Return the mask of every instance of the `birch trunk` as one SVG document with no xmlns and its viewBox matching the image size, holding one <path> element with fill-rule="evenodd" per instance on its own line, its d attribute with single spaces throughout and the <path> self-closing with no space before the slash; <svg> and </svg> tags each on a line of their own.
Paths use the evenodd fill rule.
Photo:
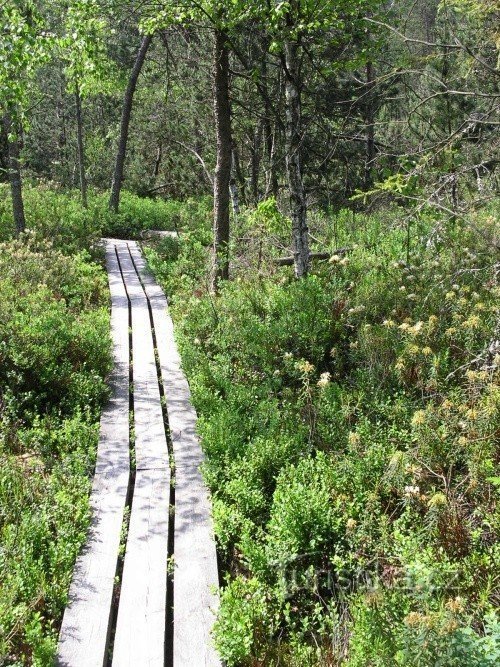
<svg viewBox="0 0 500 667">
<path fill-rule="evenodd" d="M 301 105 L 299 79 L 298 46 L 296 41 L 286 40 L 284 45 L 285 65 L 286 134 L 286 166 L 290 196 L 293 250 L 295 274 L 297 278 L 307 275 L 309 267 L 309 245 L 307 219 L 307 209 L 303 181 L 301 158 Z"/>
<path fill-rule="evenodd" d="M 85 167 L 85 154 L 84 145 L 83 124 L 81 104 L 81 98 L 78 86 L 76 86 L 75 93 L 76 118 L 77 124 L 77 142 L 78 164 L 80 188 L 83 208 L 87 208 L 88 204 L 87 197 L 87 181 Z"/>
<path fill-rule="evenodd" d="M 229 54 L 226 35 L 223 31 L 216 29 L 214 47 L 214 108 L 217 148 L 217 159 L 214 182 L 214 236 L 213 255 L 214 267 L 212 285 L 213 290 L 217 291 L 220 280 L 229 279 L 229 212 L 230 196 L 229 189 L 231 174 L 231 158 L 232 148 L 231 125 L 229 91 Z"/>
</svg>

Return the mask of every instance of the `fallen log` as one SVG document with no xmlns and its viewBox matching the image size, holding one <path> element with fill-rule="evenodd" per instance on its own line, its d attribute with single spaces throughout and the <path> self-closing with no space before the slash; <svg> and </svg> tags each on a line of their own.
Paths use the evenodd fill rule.
<svg viewBox="0 0 500 667">
<path fill-rule="evenodd" d="M 336 250 L 332 252 L 312 252 L 308 255 L 310 260 L 327 260 L 331 257 L 335 255 L 341 256 L 345 254 L 352 249 L 348 247 L 344 247 Z M 294 264 L 294 256 L 288 257 L 283 257 L 272 260 L 276 265 L 281 266 L 290 266 Z"/>
</svg>

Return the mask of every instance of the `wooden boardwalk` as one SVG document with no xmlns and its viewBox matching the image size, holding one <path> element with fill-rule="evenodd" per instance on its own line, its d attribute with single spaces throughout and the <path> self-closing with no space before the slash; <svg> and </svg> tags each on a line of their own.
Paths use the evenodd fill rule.
<svg viewBox="0 0 500 667">
<path fill-rule="evenodd" d="M 137 244 L 130 241 L 107 240 L 106 257 L 112 303 L 111 323 L 114 347 L 114 369 L 111 379 L 112 396 L 102 415 L 95 474 L 91 497 L 92 522 L 86 544 L 76 563 L 60 634 L 56 666 L 65 667 L 220 667 L 221 663 L 212 645 L 211 632 L 218 603 L 218 575 L 209 496 L 199 471 L 203 457 L 195 429 L 196 414 L 191 404 L 188 384 L 181 367 L 165 296 L 148 272 Z"/>
</svg>

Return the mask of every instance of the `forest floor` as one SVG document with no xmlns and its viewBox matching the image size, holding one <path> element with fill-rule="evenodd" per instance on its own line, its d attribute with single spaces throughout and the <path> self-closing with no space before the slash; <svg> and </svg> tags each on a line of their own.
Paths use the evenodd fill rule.
<svg viewBox="0 0 500 667">
<path fill-rule="evenodd" d="M 178 230 L 179 236 L 143 241 L 145 257 L 168 298 L 184 370 L 188 379 L 205 457 L 203 475 L 212 495 L 215 537 L 222 579 L 221 602 L 214 629 L 217 650 L 230 667 L 365 667 L 496 666 L 500 660 L 499 431 L 500 425 L 498 212 L 494 206 L 453 222 L 430 212 L 411 217 L 411 211 L 393 205 L 374 212 L 309 213 L 314 249 L 331 253 L 329 261 L 314 261 L 309 277 L 296 281 L 291 267 L 277 265 L 276 259 L 289 253 L 289 222 L 270 200 L 232 220 L 231 277 L 216 297 L 209 291 L 212 201 L 154 202 L 125 193 L 120 217 L 108 216 L 104 196 L 91 194 L 89 210 L 84 213 L 75 196 L 42 186 L 26 190 L 26 207 L 32 228 L 24 241 L 12 241 L 6 189 L 0 193 L 0 327 L 0 662 L 7 665 L 51 666 L 73 567 L 89 526 L 89 492 L 95 464 L 100 414 L 108 396 L 107 380 L 112 363 L 107 280 L 97 240 L 103 235 L 140 238 L 144 229 Z"/>
</svg>

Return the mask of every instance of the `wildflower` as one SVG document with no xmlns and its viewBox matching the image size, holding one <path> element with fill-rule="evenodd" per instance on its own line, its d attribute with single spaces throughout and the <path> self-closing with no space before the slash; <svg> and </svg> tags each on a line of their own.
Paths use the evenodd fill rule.
<svg viewBox="0 0 500 667">
<path fill-rule="evenodd" d="M 463 326 L 470 329 L 474 329 L 479 327 L 480 325 L 480 320 L 479 316 L 475 315 L 473 315 L 463 322 Z"/>
<path fill-rule="evenodd" d="M 340 262 L 341 261 L 341 257 L 337 254 L 333 255 L 332 255 L 329 260 L 329 263 L 334 264 L 336 264 Z"/>
<path fill-rule="evenodd" d="M 358 433 L 351 431 L 348 436 L 348 441 L 351 446 L 357 446 L 360 442 L 360 437 Z"/>
<path fill-rule="evenodd" d="M 422 348 L 422 353 L 424 356 L 428 356 L 432 354 L 432 349 L 428 346 L 424 346 L 426 347 Z"/>
<path fill-rule="evenodd" d="M 446 301 L 447 300 L 452 300 L 456 297 L 455 292 L 451 291 L 450 291 L 445 294 Z"/>
<path fill-rule="evenodd" d="M 457 330 L 455 327 L 451 327 L 445 330 L 445 334 L 447 337 L 451 337 L 456 334 Z"/>
<path fill-rule="evenodd" d="M 330 355 L 333 359 L 337 354 L 337 349 L 336 347 L 332 347 L 330 351 Z"/>
<path fill-rule="evenodd" d="M 403 358 L 399 357 L 395 364 L 395 370 L 400 372 L 404 370 L 405 368 L 405 363 Z"/>
<path fill-rule="evenodd" d="M 301 360 L 295 364 L 295 367 L 300 371 L 307 375 L 313 372 L 314 371 L 314 367 L 311 363 L 306 360 Z"/>
<path fill-rule="evenodd" d="M 424 424 L 426 420 L 426 415 L 425 410 L 419 410 L 414 413 L 411 422 L 413 426 L 418 426 Z"/>
<path fill-rule="evenodd" d="M 199 338 L 195 338 L 193 342 L 194 342 L 194 344 L 198 346 L 201 345 L 201 340 Z"/>
<path fill-rule="evenodd" d="M 401 285 L 399 288 L 399 291 L 404 292 L 406 291 L 406 287 L 405 285 Z"/>
<path fill-rule="evenodd" d="M 347 530 L 352 530 L 357 524 L 356 520 L 352 518 L 349 518 L 346 523 L 346 526 Z"/>
<path fill-rule="evenodd" d="M 287 351 L 284 355 L 284 358 L 289 360 L 290 359 L 293 357 L 292 353 L 288 352 Z"/>
<path fill-rule="evenodd" d="M 325 372 L 321 374 L 319 379 L 317 383 L 317 386 L 321 387 L 325 387 L 330 383 L 331 375 L 329 372 Z"/>
<path fill-rule="evenodd" d="M 412 627 L 421 625 L 425 618 L 421 613 L 417 612 L 411 612 L 403 619 L 406 626 Z"/>
<path fill-rule="evenodd" d="M 416 335 L 421 331 L 423 326 L 423 322 L 421 321 L 417 321 L 414 326 L 409 329 L 409 332 L 414 335 Z"/>
<path fill-rule="evenodd" d="M 349 263 L 349 259 L 345 257 L 342 260 L 341 258 L 340 265 L 343 266 L 347 266 Z"/>
<path fill-rule="evenodd" d="M 446 606 L 451 612 L 455 613 L 459 613 L 463 612 L 465 607 L 463 599 L 459 596 L 456 597 L 447 601 Z"/>
<path fill-rule="evenodd" d="M 358 341 L 354 341 L 350 343 L 349 346 L 352 349 L 357 349 L 359 345 Z"/>
<path fill-rule="evenodd" d="M 273 375 L 276 377 L 280 375 L 280 370 L 278 369 L 274 371 Z"/>
<path fill-rule="evenodd" d="M 405 486 L 404 492 L 405 496 L 411 497 L 414 496 L 419 496 L 420 494 L 420 489 L 418 486 L 414 485 L 407 485 L 409 486 Z"/>
<path fill-rule="evenodd" d="M 415 293 L 412 293 L 408 294 L 407 298 L 410 300 L 414 300 L 418 297 L 417 296 Z"/>
<path fill-rule="evenodd" d="M 386 320 L 383 321 L 383 326 L 388 327 L 386 328 L 391 328 L 395 326 L 396 326 L 394 321 L 390 319 Z"/>
<path fill-rule="evenodd" d="M 403 322 L 398 328 L 403 331 L 405 331 L 409 330 L 410 326 L 407 322 Z"/>
</svg>

